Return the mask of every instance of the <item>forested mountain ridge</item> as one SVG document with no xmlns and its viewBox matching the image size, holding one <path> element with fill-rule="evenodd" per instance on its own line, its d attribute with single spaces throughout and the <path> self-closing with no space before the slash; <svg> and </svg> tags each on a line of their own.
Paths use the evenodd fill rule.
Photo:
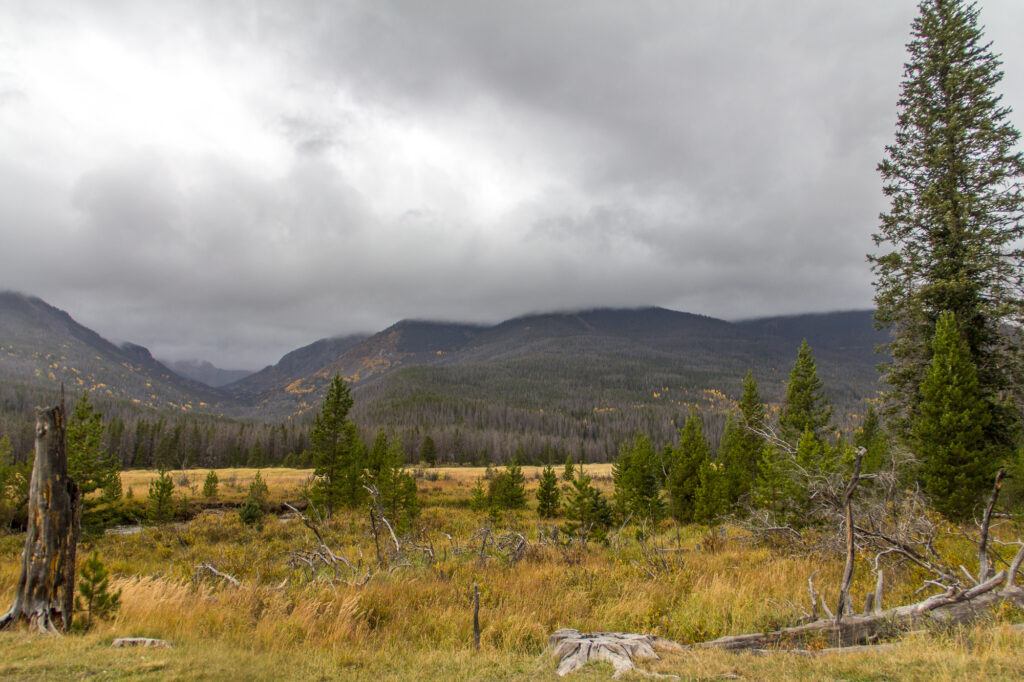
<svg viewBox="0 0 1024 682">
<path fill-rule="evenodd" d="M 65 384 L 72 395 L 88 387 L 98 401 L 117 402 L 120 415 L 128 404 L 174 414 L 207 414 L 302 424 L 318 408 L 331 377 L 338 372 L 352 385 L 355 421 L 368 433 L 383 427 L 399 436 L 414 457 L 425 434 L 433 434 L 444 459 L 502 459 L 520 448 L 531 454 L 550 448 L 568 449 L 594 459 L 604 458 L 637 429 L 661 441 L 671 440 L 691 404 L 708 412 L 708 432 L 713 441 L 748 369 L 754 372 L 766 401 L 779 402 L 801 338 L 809 339 L 822 377 L 839 419 L 851 419 L 880 388 L 873 348 L 886 337 L 872 328 L 870 310 L 731 322 L 659 308 L 611 309 L 529 315 L 490 326 L 406 320 L 373 335 L 326 338 L 286 354 L 278 363 L 218 389 L 176 375 L 138 345 L 115 346 L 43 301 L 18 294 L 0 294 L 0 397 L 6 412 L 28 413 L 29 403 Z"/>
<path fill-rule="evenodd" d="M 767 401 L 779 402 L 801 338 L 808 338 L 819 361 L 820 372 L 842 424 L 857 419 L 865 398 L 876 397 L 879 387 L 875 349 L 886 337 L 873 329 L 870 310 L 760 319 L 735 323 L 659 308 L 640 308 L 530 315 L 487 326 L 405 320 L 344 350 L 334 360 L 301 378 L 253 387 L 257 375 L 225 388 L 238 400 L 248 400 L 255 410 L 267 416 L 308 413 L 317 407 L 332 376 L 339 373 L 353 386 L 355 420 L 368 429 L 384 428 L 400 435 L 414 454 L 423 434 L 430 432 L 454 459 L 503 458 L 521 447 L 529 454 L 551 447 L 582 451 L 589 458 L 602 458 L 638 428 L 663 441 L 671 439 L 691 403 L 708 411 L 709 434 L 713 440 L 748 368 L 754 371 Z"/>
</svg>

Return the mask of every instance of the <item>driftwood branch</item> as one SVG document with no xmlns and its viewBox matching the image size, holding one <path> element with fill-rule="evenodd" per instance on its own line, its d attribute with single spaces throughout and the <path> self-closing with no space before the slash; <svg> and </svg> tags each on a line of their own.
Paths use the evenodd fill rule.
<svg viewBox="0 0 1024 682">
<path fill-rule="evenodd" d="M 196 565 L 194 576 L 197 581 L 203 572 L 207 572 L 213 576 L 224 580 L 235 587 L 241 587 L 241 583 L 232 575 L 217 570 L 212 564 L 207 562 L 202 564 Z"/>
</svg>

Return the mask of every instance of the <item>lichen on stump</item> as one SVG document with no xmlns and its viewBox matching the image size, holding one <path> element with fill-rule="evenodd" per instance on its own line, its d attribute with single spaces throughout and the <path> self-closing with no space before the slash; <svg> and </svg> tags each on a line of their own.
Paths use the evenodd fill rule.
<svg viewBox="0 0 1024 682">
<path fill-rule="evenodd" d="M 80 530 L 80 499 L 78 487 L 67 472 L 64 401 L 60 406 L 36 410 L 35 458 L 31 477 L 28 507 L 28 522 L 20 575 L 12 607 L 0 619 L 0 630 L 22 622 L 42 632 L 63 633 L 70 628 L 73 613 L 76 551 Z"/>
</svg>

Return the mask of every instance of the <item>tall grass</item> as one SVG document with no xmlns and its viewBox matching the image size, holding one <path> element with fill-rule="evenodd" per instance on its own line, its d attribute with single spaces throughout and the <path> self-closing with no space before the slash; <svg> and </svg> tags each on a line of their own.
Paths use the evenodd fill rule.
<svg viewBox="0 0 1024 682">
<path fill-rule="evenodd" d="M 424 505 L 420 536 L 405 546 L 433 546 L 433 559 L 424 550 L 409 550 L 401 560 L 379 568 L 368 518 L 360 511 L 341 512 L 324 525 L 325 541 L 357 568 L 333 582 L 323 571 L 312 577 L 287 565 L 292 550 L 314 548 L 313 534 L 298 520 L 269 518 L 261 530 L 243 525 L 233 510 L 206 511 L 187 523 L 145 529 L 132 536 L 107 535 L 91 541 L 122 590 L 122 608 L 114 619 L 62 642 L 18 632 L 0 634 L 0 676 L 42 676 L 55 673 L 130 675 L 223 679 L 316 678 L 323 676 L 384 679 L 551 677 L 553 665 L 544 653 L 548 635 L 560 627 L 654 633 L 685 643 L 793 624 L 808 608 L 807 578 L 814 573 L 817 588 L 833 599 L 843 565 L 837 557 L 787 556 L 753 544 L 734 528 L 722 548 L 712 552 L 701 550 L 702 528 L 683 528 L 679 547 L 671 522 L 657 529 L 661 551 L 656 562 L 642 547 L 632 527 L 611 534 L 609 544 L 583 548 L 541 543 L 541 529 L 550 535 L 550 522 L 543 523 L 529 510 L 508 515 L 502 524 L 524 533 L 533 547 L 518 559 L 489 548 L 481 562 L 479 530 L 487 518 L 468 509 L 469 489 L 483 470 L 439 470 L 437 480 L 418 480 Z M 797 658 L 782 654 L 765 659 L 711 651 L 692 652 L 657 663 L 651 669 L 694 677 L 736 674 L 758 678 L 901 677 L 944 677 L 937 665 L 965 675 L 975 665 L 990 678 L 1024 676 L 1021 637 L 1008 627 L 985 627 L 913 638 L 899 649 L 868 656 Z M 0 537 L 0 607 L 13 597 L 23 537 Z M 116 653 L 106 647 L 112 637 L 134 635 L 168 639 L 175 649 Z M 264 472 L 273 495 L 281 500 L 295 494 L 308 472 Z M 890 576 L 886 600 L 908 602 L 921 577 L 907 570 Z M 474 585 L 480 586 L 481 652 L 473 651 L 471 600 Z M 859 601 L 874 587 L 864 556 L 852 590 Z M 241 580 L 241 588 L 195 571 L 196 565 L 208 562 Z M 241 489 L 254 471 L 218 472 L 222 482 L 233 473 Z M 607 675 L 610 668 L 595 667 L 582 676 Z M 1017 614 L 1004 612 L 996 622 L 1017 620 Z M 188 472 L 201 480 L 206 471 Z"/>
</svg>

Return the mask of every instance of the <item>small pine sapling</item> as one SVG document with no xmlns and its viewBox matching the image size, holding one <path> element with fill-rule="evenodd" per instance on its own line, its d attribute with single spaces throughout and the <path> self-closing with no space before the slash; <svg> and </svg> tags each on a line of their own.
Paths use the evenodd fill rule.
<svg viewBox="0 0 1024 682">
<path fill-rule="evenodd" d="M 219 479 L 215 471 L 211 469 L 205 478 L 202 493 L 205 498 L 212 498 L 216 496 L 218 492 Z"/>
<path fill-rule="evenodd" d="M 557 476 L 553 468 L 549 464 L 543 471 L 536 495 L 538 503 L 537 513 L 542 518 L 551 518 L 558 515 L 560 506 L 559 502 L 560 494 L 557 483 Z"/>
<path fill-rule="evenodd" d="M 157 477 L 151 480 L 148 493 L 149 503 L 148 513 L 151 521 L 158 523 L 170 521 L 174 514 L 174 508 L 172 498 L 174 487 L 174 483 L 171 476 L 167 471 L 160 469 Z"/>
<path fill-rule="evenodd" d="M 86 613 L 86 620 L 85 629 L 91 628 L 95 619 L 105 619 L 111 617 L 118 609 L 120 605 L 121 591 L 111 592 L 109 586 L 109 572 L 99 557 L 98 552 L 94 552 L 80 567 L 79 572 L 81 579 L 78 584 L 79 595 L 75 597 L 76 609 Z"/>
</svg>

